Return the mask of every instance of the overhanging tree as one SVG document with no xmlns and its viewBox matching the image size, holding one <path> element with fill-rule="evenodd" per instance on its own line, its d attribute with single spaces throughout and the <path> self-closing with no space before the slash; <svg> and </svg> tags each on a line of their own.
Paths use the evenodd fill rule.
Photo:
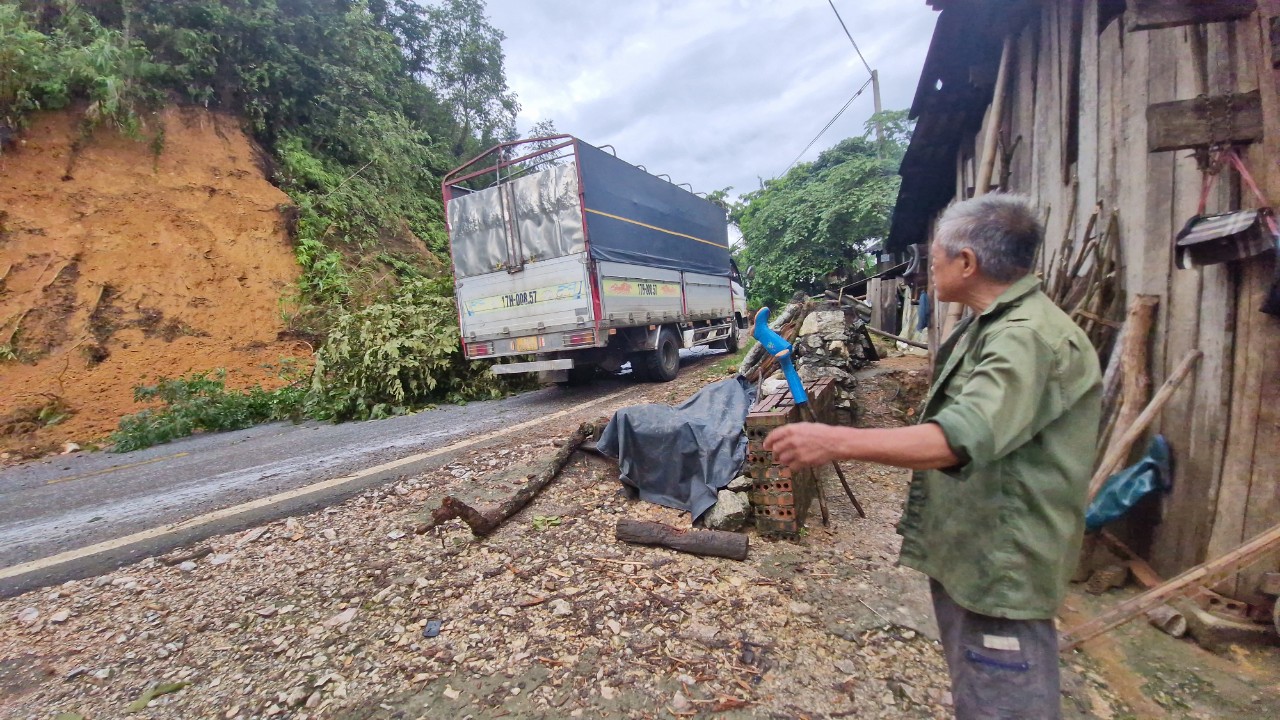
<svg viewBox="0 0 1280 720">
<path fill-rule="evenodd" d="M 869 120 L 864 136 L 848 138 L 820 154 L 815 162 L 798 164 L 782 177 L 767 181 L 762 189 L 746 194 L 732 209 L 731 216 L 743 234 L 742 262 L 756 268 L 750 292 L 755 303 L 774 306 L 785 302 L 796 290 L 819 291 L 829 273 L 852 274 L 865 268 L 868 262 L 867 247 L 887 235 L 890 216 L 899 184 L 897 171 L 911 131 L 904 111 L 888 111 L 877 116 L 886 128 L 884 146 L 878 155 Z"/>
</svg>

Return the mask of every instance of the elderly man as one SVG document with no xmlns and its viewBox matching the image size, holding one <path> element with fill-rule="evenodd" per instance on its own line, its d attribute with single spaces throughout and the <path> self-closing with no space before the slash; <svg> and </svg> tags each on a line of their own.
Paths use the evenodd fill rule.
<svg viewBox="0 0 1280 720">
<path fill-rule="evenodd" d="M 908 498 L 898 529 L 903 538 L 899 562 L 928 574 L 952 684 L 955 711 L 958 718 L 1057 718 L 1060 713 L 1057 638 L 1052 618 L 1064 596 L 1082 538 L 1087 487 L 1096 450 L 1100 410 L 1100 376 L 1096 354 L 1085 334 L 1041 292 L 1031 269 L 1043 232 L 1025 198 L 998 193 L 952 205 L 939 219 L 931 252 L 931 269 L 938 300 L 962 303 L 972 312 L 945 341 L 937 356 L 935 376 L 918 425 L 896 429 L 862 429 L 798 423 L 774 430 L 764 443 L 779 461 L 795 468 L 818 466 L 833 460 L 861 460 L 914 469 Z"/>
</svg>

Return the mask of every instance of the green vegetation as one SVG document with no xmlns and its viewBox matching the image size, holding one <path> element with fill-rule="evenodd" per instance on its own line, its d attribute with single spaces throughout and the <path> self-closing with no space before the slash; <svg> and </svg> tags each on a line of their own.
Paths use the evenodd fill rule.
<svg viewBox="0 0 1280 720">
<path fill-rule="evenodd" d="M 560 526 L 563 522 L 560 516 L 551 516 L 535 515 L 532 520 L 532 525 L 535 530 L 539 531 L 543 531 L 551 528 Z"/>
<path fill-rule="evenodd" d="M 782 177 L 764 182 L 764 188 L 744 195 L 739 202 L 730 206 L 730 215 L 743 234 L 744 242 L 738 261 L 740 267 L 754 266 L 755 274 L 750 287 L 752 306 L 785 304 L 796 290 L 817 291 L 823 287 L 826 276 L 831 273 L 854 274 L 874 263 L 866 248 L 888 234 L 890 216 L 899 184 L 897 172 L 911 132 L 905 111 L 887 111 L 868 122 L 866 135 L 846 139 L 820 154 L 815 162 L 798 164 Z M 885 125 L 884 142 L 879 144 L 873 137 L 874 122 L 878 119 Z"/>
<path fill-rule="evenodd" d="M 320 340 L 312 382 L 271 393 L 258 388 L 243 394 L 225 390 L 219 376 L 202 374 L 137 389 L 140 400 L 160 400 L 164 406 L 123 421 L 116 446 L 124 450 L 202 430 L 225 429 L 297 414 L 337 420 L 391 415 L 438 402 L 493 397 L 511 389 L 460 357 L 439 179 L 461 160 L 513 135 L 517 101 L 506 85 L 501 33 L 487 22 L 483 0 L 438 0 L 429 5 L 410 0 L 0 0 L 0 133 L 22 132 L 33 112 L 71 107 L 83 117 L 83 142 L 99 127 L 113 128 L 162 148 L 163 134 L 151 114 L 164 102 L 195 105 L 237 113 L 268 154 L 267 171 L 294 202 L 288 209 L 302 278 L 283 301 L 284 315 L 294 331 Z"/>
<path fill-rule="evenodd" d="M 176 379 L 162 378 L 153 385 L 134 388 L 134 397 L 137 402 L 160 402 L 158 409 L 149 409 L 122 419 L 118 430 L 112 437 L 116 452 L 127 452 L 189 436 L 197 432 L 238 430 L 269 421 L 295 418 L 306 392 L 298 380 L 272 392 L 257 386 L 246 392 L 228 391 L 225 387 L 225 371 L 220 369 L 212 372 L 203 372 Z"/>
</svg>

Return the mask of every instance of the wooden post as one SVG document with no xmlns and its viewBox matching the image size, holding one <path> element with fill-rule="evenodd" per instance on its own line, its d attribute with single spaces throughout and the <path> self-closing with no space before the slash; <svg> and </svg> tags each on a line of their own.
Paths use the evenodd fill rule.
<svg viewBox="0 0 1280 720">
<path fill-rule="evenodd" d="M 871 304 L 871 315 L 869 323 L 872 327 L 879 328 L 883 328 L 884 324 L 884 318 L 883 314 L 884 310 L 882 303 L 881 291 L 882 279 L 877 277 L 870 280 L 867 287 L 867 296 L 868 300 Z"/>
<path fill-rule="evenodd" d="M 1194 365 L 1203 356 L 1200 350 L 1192 350 L 1168 378 L 1159 391 L 1130 427 L 1125 429 L 1119 440 L 1112 444 L 1090 483 L 1088 497 L 1091 501 L 1107 479 L 1119 469 L 1127 457 L 1133 445 L 1146 430 L 1183 381 L 1190 373 Z"/>
<path fill-rule="evenodd" d="M 1160 297 L 1151 295 L 1138 295 L 1131 305 L 1125 323 L 1125 342 L 1121 351 L 1120 364 L 1122 393 L 1116 423 L 1121 432 L 1132 426 L 1149 399 L 1151 388 L 1148 351 L 1152 327 Z"/>
</svg>

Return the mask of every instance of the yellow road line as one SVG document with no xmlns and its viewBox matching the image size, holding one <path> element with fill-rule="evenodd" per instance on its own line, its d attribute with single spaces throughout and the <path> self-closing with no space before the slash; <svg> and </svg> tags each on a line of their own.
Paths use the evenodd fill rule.
<svg viewBox="0 0 1280 720">
<path fill-rule="evenodd" d="M 586 212 L 595 214 L 654 230 L 675 236 L 692 240 L 727 250 L 728 246 L 693 236 L 677 232 L 624 217 L 589 208 L 585 208 Z"/>
<path fill-rule="evenodd" d="M 69 477 L 51 479 L 44 484 L 49 485 L 83 479 L 112 473 L 121 470 L 133 468 L 167 460 L 181 458 L 189 455 L 188 451 L 175 454 L 132 463 L 115 466 L 96 471 Z"/>
<path fill-rule="evenodd" d="M 636 389 L 629 388 L 557 412 L 440 448 L 406 457 L 363 470 L 353 474 L 316 483 L 190 518 L 178 523 L 151 529 L 40 559 L 0 569 L 0 581 L 53 567 L 63 563 L 118 549 L 136 543 L 161 537 L 167 534 L 189 530 L 296 498 L 353 483 L 367 477 L 411 464 L 422 460 L 457 451 L 582 411 L 618 398 Z"/>
</svg>

